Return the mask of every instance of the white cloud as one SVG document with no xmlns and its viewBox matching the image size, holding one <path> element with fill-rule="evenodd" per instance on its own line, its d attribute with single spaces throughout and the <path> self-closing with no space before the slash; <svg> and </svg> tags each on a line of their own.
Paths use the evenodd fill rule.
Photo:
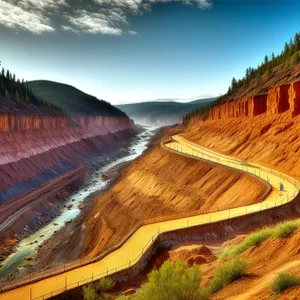
<svg viewBox="0 0 300 300">
<path fill-rule="evenodd" d="M 63 6 L 68 6 L 65 0 L 21 0 L 17 1 L 10 1 L 12 2 L 20 7 L 21 7 L 26 10 L 31 9 L 42 11 L 47 9 L 56 10 L 58 7 Z"/>
<path fill-rule="evenodd" d="M 202 9 L 208 9 L 212 7 L 212 0 L 92 0 L 97 5 L 94 6 L 92 11 L 87 9 L 82 9 L 75 12 L 75 14 L 66 16 L 71 25 L 74 30 L 72 31 L 94 34 L 120 35 L 125 34 L 135 35 L 138 33 L 133 30 L 126 30 L 129 24 L 128 19 L 130 15 L 141 14 L 151 11 L 153 5 L 160 3 L 175 2 L 187 5 L 195 5 Z"/>
<path fill-rule="evenodd" d="M 136 35 L 138 33 L 135 31 L 130 30 L 129 29 L 128 34 L 132 35 Z"/>
<path fill-rule="evenodd" d="M 61 27 L 64 31 L 68 31 L 73 32 L 77 34 L 80 34 L 80 32 L 72 27 L 67 25 L 61 25 Z"/>
<path fill-rule="evenodd" d="M 0 0 L 0 25 L 19 30 L 27 30 L 35 34 L 40 34 L 54 31 L 57 26 L 66 31 L 70 31 L 78 34 L 82 33 L 91 34 L 118 35 L 126 34 L 137 35 L 136 31 L 130 30 L 129 17 L 133 15 L 151 12 L 153 6 L 159 3 L 175 2 L 186 5 L 193 5 L 201 9 L 210 9 L 212 6 L 212 0 L 90 0 L 90 5 L 84 1 L 66 0 Z"/>
<path fill-rule="evenodd" d="M 76 12 L 76 16 L 67 16 L 68 22 L 76 28 L 74 29 L 84 33 L 94 34 L 115 35 L 120 35 L 123 33 L 122 26 L 128 24 L 127 18 L 121 10 L 120 12 L 114 11 L 110 11 L 106 10 L 103 12 L 96 13 L 92 12 L 89 12 L 85 10 L 81 10 Z"/>
<path fill-rule="evenodd" d="M 35 34 L 40 34 L 44 32 L 51 32 L 55 30 L 50 24 L 50 20 L 41 13 L 36 11 L 28 11 L 12 3 L 0 0 L 0 24 L 6 27 L 16 29 L 24 29 L 29 31 Z"/>
</svg>

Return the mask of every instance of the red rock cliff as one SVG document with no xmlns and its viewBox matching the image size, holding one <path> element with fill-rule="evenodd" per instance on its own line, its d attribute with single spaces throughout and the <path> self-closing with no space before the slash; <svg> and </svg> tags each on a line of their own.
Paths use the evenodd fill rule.
<svg viewBox="0 0 300 300">
<path fill-rule="evenodd" d="M 291 84 L 289 90 L 289 103 L 291 112 L 293 117 L 299 114 L 300 112 L 300 81 L 298 81 Z"/>
<path fill-rule="evenodd" d="M 294 82 L 294 83 L 277 86 L 270 88 L 267 95 L 257 95 L 249 97 L 245 97 L 237 101 L 233 102 L 227 102 L 218 106 L 212 107 L 209 118 L 213 120 L 222 119 L 234 118 L 241 117 L 246 117 L 248 116 L 253 117 L 262 114 L 267 113 L 267 115 L 274 115 L 289 111 L 293 117 L 300 113 L 300 81 Z"/>
<path fill-rule="evenodd" d="M 0 118 L 0 192 L 14 186 L 17 182 L 23 182 L 42 172 L 47 169 L 56 165 L 63 161 L 73 161 L 79 155 L 86 154 L 94 151 L 98 151 L 105 147 L 116 145 L 122 140 L 135 133 L 136 129 L 132 121 L 126 117 L 77 117 L 65 118 L 61 117 L 13 116 L 2 115 Z"/>
</svg>

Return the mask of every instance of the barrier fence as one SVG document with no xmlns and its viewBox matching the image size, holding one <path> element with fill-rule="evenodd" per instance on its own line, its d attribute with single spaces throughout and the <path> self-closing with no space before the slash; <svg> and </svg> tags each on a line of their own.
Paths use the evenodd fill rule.
<svg viewBox="0 0 300 300">
<path fill-rule="evenodd" d="M 200 210 L 192 212 L 157 218 L 140 221 L 127 235 L 120 243 L 108 249 L 103 253 L 95 258 L 91 259 L 63 265 L 53 269 L 36 274 L 34 277 L 30 275 L 12 283 L 1 284 L 0 293 L 33 283 L 44 279 L 50 277 L 96 262 L 102 259 L 110 253 L 120 248 L 141 226 L 161 222 L 171 221 L 171 220 L 196 217 L 200 215 L 207 216 L 207 221 L 200 224 L 203 225 L 220 221 L 220 219 L 214 220 L 218 213 L 228 210 L 228 216 L 222 219 L 223 220 L 236 218 L 245 215 L 247 215 L 281 206 L 293 200 L 298 193 L 300 188 L 300 182 L 289 176 L 280 172 L 272 170 L 267 168 L 250 165 L 231 159 L 231 168 L 235 165 L 242 165 L 243 171 L 261 178 L 262 172 L 271 175 L 278 177 L 293 185 L 293 193 L 287 193 L 285 197 L 280 197 L 273 202 L 267 203 L 262 202 L 254 204 L 248 205 L 244 202 L 238 202 L 232 205 L 219 206 L 214 210 Z M 65 277 L 65 282 L 63 287 L 46 294 L 36 297 L 32 297 L 32 290 L 30 290 L 30 300 L 36 300 L 47 299 L 57 295 L 63 292 L 113 274 L 119 271 L 123 271 L 128 269 L 135 265 L 152 244 L 156 241 L 159 235 L 164 232 L 170 232 L 179 230 L 185 228 L 197 227 L 199 224 L 189 225 L 189 220 L 187 219 L 187 223 L 185 227 L 176 228 L 172 230 L 159 230 L 151 237 L 138 255 L 127 263 L 112 269 L 108 269 L 104 272 L 97 274 L 91 274 L 91 276 L 75 282 L 69 283 L 67 277 Z M 166 146 L 165 142 L 161 144 L 166 150 L 186 155 L 190 157 L 202 159 L 222 165 L 221 161 L 226 159 L 219 159 L 214 155 L 210 155 L 192 150 L 189 154 L 189 151 L 184 152 L 183 148 L 176 144 L 171 150 L 171 145 Z M 259 200 L 263 200 L 271 191 L 271 186 L 264 196 Z M 255 170 L 255 174 L 249 171 L 251 168 Z M 265 180 L 269 181 L 268 175 Z M 254 207 L 256 208 L 251 211 Z"/>
</svg>

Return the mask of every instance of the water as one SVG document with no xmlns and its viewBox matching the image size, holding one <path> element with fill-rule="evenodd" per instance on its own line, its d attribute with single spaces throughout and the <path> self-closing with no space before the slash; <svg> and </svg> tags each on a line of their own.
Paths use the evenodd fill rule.
<svg viewBox="0 0 300 300">
<path fill-rule="evenodd" d="M 39 247 L 57 231 L 63 227 L 69 222 L 79 215 L 80 211 L 78 205 L 86 199 L 89 195 L 106 187 L 109 182 L 102 179 L 101 174 L 109 173 L 110 169 L 124 162 L 128 162 L 137 158 L 147 149 L 149 141 L 155 132 L 155 128 L 148 127 L 145 131 L 137 136 L 132 142 L 129 149 L 129 155 L 121 158 L 97 170 L 90 175 L 85 185 L 70 196 L 65 203 L 66 207 L 62 210 L 62 214 L 42 228 L 27 238 L 21 241 L 18 245 L 15 252 L 10 255 L 7 259 L 0 263 L 3 265 L 0 270 L 0 279 L 4 278 L 14 270 L 21 267 L 29 262 L 27 259 L 34 256 L 37 252 Z"/>
</svg>

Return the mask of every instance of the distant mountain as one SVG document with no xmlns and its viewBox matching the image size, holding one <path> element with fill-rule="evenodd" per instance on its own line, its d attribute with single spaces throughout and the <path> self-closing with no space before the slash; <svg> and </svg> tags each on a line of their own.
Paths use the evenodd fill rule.
<svg viewBox="0 0 300 300">
<path fill-rule="evenodd" d="M 34 93 L 37 97 L 41 98 L 45 102 L 49 104 L 54 105 L 61 108 L 66 114 L 71 115 L 96 115 L 119 116 L 126 115 L 122 111 L 104 100 L 100 100 L 93 96 L 87 94 L 79 90 L 72 86 L 65 84 L 49 81 L 40 80 L 28 82 L 28 86 Z"/>
<path fill-rule="evenodd" d="M 123 111 L 138 124 L 156 126 L 162 126 L 169 125 L 177 123 L 182 120 L 185 115 L 190 112 L 195 110 L 195 109 L 207 107 L 211 103 L 218 98 L 208 98 L 204 99 L 201 99 L 185 103 L 170 101 L 158 102 L 154 101 L 148 102 L 136 103 L 120 105 L 115 105 Z"/>
</svg>

